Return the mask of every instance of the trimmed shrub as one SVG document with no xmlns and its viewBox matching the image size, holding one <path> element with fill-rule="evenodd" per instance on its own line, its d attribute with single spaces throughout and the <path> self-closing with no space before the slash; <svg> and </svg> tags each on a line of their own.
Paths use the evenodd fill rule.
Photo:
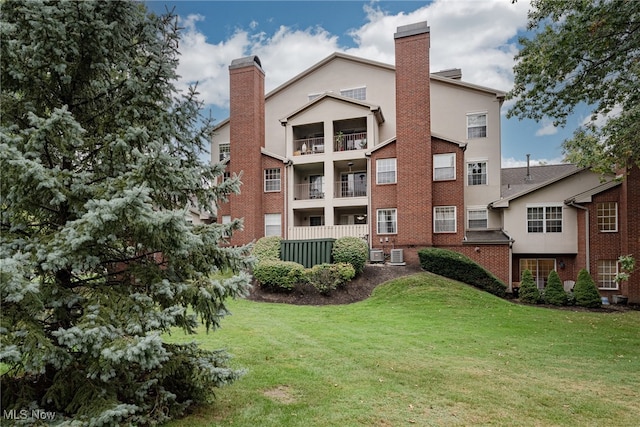
<svg viewBox="0 0 640 427">
<path fill-rule="evenodd" d="M 543 299 L 545 303 L 554 305 L 558 306 L 567 305 L 568 301 L 567 294 L 565 291 L 559 276 L 555 270 L 552 270 L 549 275 L 546 287 L 545 287 L 543 295 Z"/>
<path fill-rule="evenodd" d="M 355 269 L 350 263 L 325 264 L 317 264 L 311 268 L 306 270 L 306 277 L 309 283 L 323 295 L 330 295 L 330 293 L 350 280 L 355 276 Z"/>
<path fill-rule="evenodd" d="M 332 252 L 333 259 L 335 263 L 348 263 L 352 265 L 357 275 L 363 271 L 368 258 L 368 244 L 363 239 L 356 237 L 343 237 L 336 240 L 333 245 Z"/>
<path fill-rule="evenodd" d="M 506 292 L 506 285 L 493 275 L 468 257 L 460 253 L 448 250 L 435 248 L 426 248 L 418 251 L 421 266 L 424 270 L 468 284 L 500 297 L 504 297 Z"/>
<path fill-rule="evenodd" d="M 591 276 L 586 269 L 582 269 L 579 273 L 573 292 L 575 297 L 576 305 L 586 307 L 595 308 L 600 307 L 602 302 L 601 297 Z"/>
<path fill-rule="evenodd" d="M 258 262 L 253 269 L 253 275 L 263 288 L 264 287 L 275 290 L 282 290 L 289 291 L 293 289 L 295 285 L 303 281 L 305 276 L 305 270 L 302 265 L 294 262 L 288 261 L 273 260 L 267 259 L 268 260 Z"/>
<path fill-rule="evenodd" d="M 260 238 L 254 245 L 251 252 L 253 256 L 255 256 L 258 261 L 275 260 L 281 260 L 281 242 L 282 238 L 279 236 L 269 236 Z"/>
<path fill-rule="evenodd" d="M 519 300 L 524 303 L 531 304 L 536 304 L 540 302 L 541 298 L 540 292 L 535 282 L 532 274 L 530 270 L 525 270 L 522 275 L 522 278 L 519 290 Z"/>
</svg>

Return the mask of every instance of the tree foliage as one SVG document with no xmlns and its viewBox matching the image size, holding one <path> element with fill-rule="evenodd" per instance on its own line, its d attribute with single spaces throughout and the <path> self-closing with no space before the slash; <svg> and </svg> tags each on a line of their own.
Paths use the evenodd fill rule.
<svg viewBox="0 0 640 427">
<path fill-rule="evenodd" d="M 567 294 L 564 288 L 560 278 L 558 274 L 554 269 L 549 273 L 547 284 L 544 290 L 543 298 L 546 303 L 559 306 L 566 305 L 568 302 Z"/>
<path fill-rule="evenodd" d="M 514 87 L 507 96 L 516 101 L 507 115 L 540 120 L 546 117 L 552 118 L 556 127 L 565 125 L 568 117 L 575 112 L 577 105 L 591 107 L 591 116 L 563 146 L 569 160 L 603 173 L 610 172 L 640 164 L 640 147 L 637 137 L 640 132 L 640 2 L 624 0 L 564 0 L 533 0 L 529 14 L 528 28 L 532 33 L 531 38 L 521 38 L 522 48 L 516 57 Z"/>
<path fill-rule="evenodd" d="M 246 295 L 250 286 L 248 248 L 234 248 L 218 245 L 242 224 L 192 226 L 185 219 L 187 205 L 211 211 L 217 202 L 240 189 L 237 177 L 215 184 L 223 174 L 222 165 L 209 165 L 199 158 L 207 143 L 208 125 L 201 126 L 200 106 L 194 89 L 182 94 L 175 87 L 179 34 L 175 16 L 153 16 L 139 2 L 42 1 L 2 1 L 0 157 L 1 182 L 0 288 L 2 301 L 0 361 L 8 368 L 2 379 L 2 410 L 43 409 L 82 425 L 147 425 L 179 415 L 187 406 L 209 399 L 213 389 L 236 379 L 242 372 L 230 368 L 226 352 L 202 350 L 194 344 L 166 344 L 160 337 L 175 326 L 192 333 L 201 321 L 211 330 L 227 312 L 225 299 Z M 220 270 L 235 272 L 230 278 L 215 279 Z"/>
<path fill-rule="evenodd" d="M 520 301 L 530 304 L 539 304 L 541 297 L 540 292 L 537 286 L 532 274 L 530 270 L 524 270 L 522 274 L 522 279 L 520 284 L 519 293 L 519 297 Z"/>
<path fill-rule="evenodd" d="M 575 297 L 576 305 L 585 307 L 596 308 L 600 307 L 602 303 L 602 300 L 594 281 L 587 269 L 580 269 L 573 291 Z"/>
</svg>

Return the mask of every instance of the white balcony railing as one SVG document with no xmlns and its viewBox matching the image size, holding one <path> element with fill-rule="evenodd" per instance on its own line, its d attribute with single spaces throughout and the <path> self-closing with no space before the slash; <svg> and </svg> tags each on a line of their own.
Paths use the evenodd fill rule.
<svg viewBox="0 0 640 427">
<path fill-rule="evenodd" d="M 354 237 L 365 238 L 368 233 L 368 224 L 358 224 L 356 225 L 340 225 L 318 226 L 296 226 L 288 228 L 288 232 L 287 239 L 292 240 L 301 240 L 327 238 Z"/>
<path fill-rule="evenodd" d="M 324 137 L 313 137 L 315 138 L 298 139 L 294 141 L 294 155 L 319 154 L 325 152 Z"/>
<path fill-rule="evenodd" d="M 359 132 L 361 133 L 345 134 L 339 134 L 334 137 L 334 151 L 345 151 L 365 149 L 367 145 L 367 132 Z"/>
<path fill-rule="evenodd" d="M 312 183 L 310 184 L 295 184 L 294 189 L 294 199 L 297 200 L 320 199 L 324 199 L 325 197 L 324 191 L 322 185 L 318 183 Z"/>
</svg>

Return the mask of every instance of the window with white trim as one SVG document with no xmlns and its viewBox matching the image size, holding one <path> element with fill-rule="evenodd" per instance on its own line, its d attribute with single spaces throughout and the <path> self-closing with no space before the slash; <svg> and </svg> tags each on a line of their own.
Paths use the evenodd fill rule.
<svg viewBox="0 0 640 427">
<path fill-rule="evenodd" d="M 456 233 L 456 206 L 439 206 L 434 208 L 434 233 Z"/>
<path fill-rule="evenodd" d="M 279 192 L 281 189 L 281 169 L 279 168 L 264 169 L 264 192 Z"/>
<path fill-rule="evenodd" d="M 222 224 L 230 224 L 231 222 L 231 215 L 222 215 L 221 220 L 222 220 Z M 231 233 L 229 232 L 225 232 L 224 235 L 226 237 L 231 237 Z"/>
<path fill-rule="evenodd" d="M 264 218 L 265 226 L 265 236 L 281 236 L 281 213 L 276 213 L 274 214 L 265 214 Z"/>
<path fill-rule="evenodd" d="M 397 171 L 397 162 L 396 158 L 389 158 L 385 159 L 376 159 L 376 184 L 387 184 L 396 183 L 397 179 L 396 177 Z"/>
<path fill-rule="evenodd" d="M 340 90 L 340 94 L 345 97 L 352 98 L 358 100 L 365 100 L 366 98 L 366 87 L 361 87 L 348 89 L 344 89 Z"/>
<path fill-rule="evenodd" d="M 397 234 L 397 209 L 393 208 L 394 209 L 377 209 L 377 234 Z"/>
<path fill-rule="evenodd" d="M 532 233 L 558 233 L 562 232 L 562 206 L 537 206 L 535 207 L 527 207 L 527 232 Z"/>
<path fill-rule="evenodd" d="M 617 232 L 617 202 L 604 202 L 597 204 L 597 222 L 599 231 L 604 232 Z"/>
<path fill-rule="evenodd" d="M 467 114 L 467 139 L 486 138 L 487 134 L 487 113 L 475 113 L 471 114 Z"/>
<path fill-rule="evenodd" d="M 456 175 L 455 166 L 456 161 L 456 157 L 455 153 L 448 153 L 444 154 L 435 154 L 433 157 L 433 162 L 434 168 L 433 177 L 434 181 L 447 180 L 454 180 Z"/>
<path fill-rule="evenodd" d="M 219 147 L 219 161 L 224 161 L 230 158 L 230 144 L 228 143 L 220 143 L 218 147 Z"/>
<path fill-rule="evenodd" d="M 551 271 L 556 269 L 556 259 L 524 259 L 520 259 L 520 280 L 522 280 L 522 275 L 525 270 L 529 270 L 532 274 L 535 282 L 539 289 L 544 289 Z"/>
<path fill-rule="evenodd" d="M 488 226 L 488 213 L 487 209 L 469 209 L 467 212 L 468 229 L 486 229 Z"/>
<path fill-rule="evenodd" d="M 615 279 L 618 272 L 618 260 L 597 260 L 597 284 L 600 289 L 618 289 L 618 284 Z"/>
<path fill-rule="evenodd" d="M 467 183 L 469 186 L 476 185 L 487 185 L 487 161 L 479 161 L 477 162 L 471 162 L 467 164 Z"/>
</svg>

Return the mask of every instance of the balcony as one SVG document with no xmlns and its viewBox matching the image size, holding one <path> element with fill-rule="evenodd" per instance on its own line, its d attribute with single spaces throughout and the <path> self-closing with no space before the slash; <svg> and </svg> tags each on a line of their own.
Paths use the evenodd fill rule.
<svg viewBox="0 0 640 427">
<path fill-rule="evenodd" d="M 368 224 L 353 224 L 351 225 L 340 225 L 318 226 L 299 226 L 289 227 L 288 232 L 287 239 L 292 240 L 302 240 L 327 238 L 354 237 L 365 238 L 368 234 Z"/>
<path fill-rule="evenodd" d="M 334 138 L 334 149 L 336 152 L 341 151 L 359 150 L 367 148 L 367 132 L 361 132 L 357 133 L 343 134 L 342 132 L 338 132 L 338 134 Z"/>
<path fill-rule="evenodd" d="M 323 187 L 321 184 L 312 182 L 308 184 L 294 184 L 294 199 L 297 200 L 322 199 L 326 198 L 325 197 Z"/>
<path fill-rule="evenodd" d="M 295 156 L 301 155 L 320 154 L 325 152 L 324 137 L 312 137 L 314 138 L 297 139 L 293 141 L 294 153 Z"/>
</svg>

